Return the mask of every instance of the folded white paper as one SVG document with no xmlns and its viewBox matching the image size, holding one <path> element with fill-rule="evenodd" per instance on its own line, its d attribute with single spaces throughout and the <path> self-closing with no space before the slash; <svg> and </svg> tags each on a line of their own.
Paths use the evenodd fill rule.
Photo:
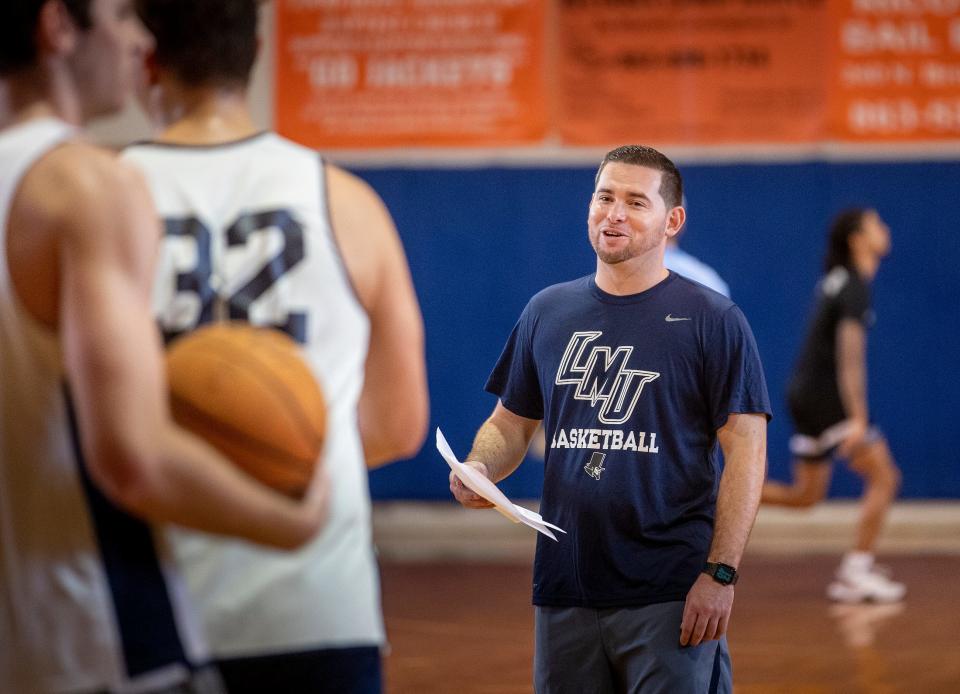
<svg viewBox="0 0 960 694">
<path fill-rule="evenodd" d="M 542 533 L 556 541 L 556 537 L 550 529 L 565 533 L 562 529 L 543 520 L 540 514 L 513 503 L 497 488 L 495 484 L 473 467 L 461 463 L 457 459 L 439 428 L 436 429 L 436 447 L 453 472 L 465 486 L 494 505 L 495 509 L 515 523 L 522 523 Z"/>
</svg>

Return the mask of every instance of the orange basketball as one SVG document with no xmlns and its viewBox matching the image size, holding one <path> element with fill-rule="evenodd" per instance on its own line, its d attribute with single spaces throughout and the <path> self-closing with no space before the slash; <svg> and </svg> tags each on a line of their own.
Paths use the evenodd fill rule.
<svg viewBox="0 0 960 694">
<path fill-rule="evenodd" d="M 251 476 L 277 490 L 294 497 L 302 496 L 311 478 L 325 441 L 326 407 L 321 389 L 295 342 L 283 333 L 271 329 L 257 328 L 245 323 L 216 323 L 199 329 L 175 340 L 168 349 L 166 359 L 173 415 L 178 424 L 206 440 Z"/>
</svg>

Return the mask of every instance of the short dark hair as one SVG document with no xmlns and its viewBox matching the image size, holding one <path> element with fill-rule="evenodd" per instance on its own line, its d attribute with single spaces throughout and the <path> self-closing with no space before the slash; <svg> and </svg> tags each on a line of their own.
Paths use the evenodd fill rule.
<svg viewBox="0 0 960 694">
<path fill-rule="evenodd" d="M 824 260 L 824 268 L 828 272 L 838 265 L 852 270 L 853 263 L 849 241 L 850 237 L 861 230 L 864 216 L 871 210 L 863 208 L 852 208 L 841 211 L 834 219 L 829 230 L 827 249 Z"/>
<path fill-rule="evenodd" d="M 0 2 L 0 77 L 9 75 L 34 66 L 38 57 L 36 34 L 38 18 L 45 3 L 53 0 L 7 0 Z M 77 24 L 82 29 L 89 29 L 92 24 L 90 14 L 90 4 L 92 0 L 59 0 L 63 3 Z"/>
<path fill-rule="evenodd" d="M 659 192 L 669 210 L 681 204 L 683 197 L 683 187 L 682 176 L 673 162 L 663 154 L 657 150 L 647 146 L 637 145 L 624 145 L 612 150 L 606 154 L 599 167 L 595 179 L 595 187 L 600 175 L 607 163 L 612 162 L 618 162 L 633 165 L 647 167 L 661 172 L 662 176 Z"/>
<path fill-rule="evenodd" d="M 258 5 L 257 0 L 137 0 L 137 10 L 146 28 L 154 35 L 156 42 L 154 57 L 157 67 L 171 71 L 177 79 L 190 86 L 246 86 L 256 57 Z"/>
</svg>

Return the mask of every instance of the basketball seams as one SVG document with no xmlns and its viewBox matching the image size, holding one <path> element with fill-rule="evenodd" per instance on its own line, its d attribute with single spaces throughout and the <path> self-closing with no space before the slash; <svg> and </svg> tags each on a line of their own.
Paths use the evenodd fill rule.
<svg viewBox="0 0 960 694">
<path fill-rule="evenodd" d="M 310 445 L 322 444 L 322 438 L 312 425 L 308 416 L 302 410 L 299 402 L 287 384 L 280 380 L 272 377 L 273 373 L 253 352 L 237 352 L 233 342 L 213 334 L 206 334 L 204 339 L 209 343 L 215 343 L 231 351 L 237 359 L 234 363 L 238 363 L 242 358 L 243 363 L 250 367 L 248 373 L 269 390 L 282 402 L 288 406 L 284 409 L 291 417 L 292 422 L 295 428 L 299 429 L 306 442 Z M 258 340 L 257 348 L 267 347 L 276 353 L 280 351 L 275 345 L 265 344 L 266 340 Z M 253 340 L 261 336 L 254 331 L 264 330 L 249 325 L 250 336 Z M 299 355 L 293 354 L 290 358 L 299 358 Z M 313 378 L 312 372 L 309 377 Z"/>
<path fill-rule="evenodd" d="M 308 377 L 316 382 L 316 377 L 307 361 L 296 351 L 292 351 L 285 345 L 279 345 L 271 340 L 260 340 L 258 346 L 273 353 L 279 357 L 283 357 L 283 363 L 297 363 L 306 367 Z M 318 387 L 314 392 L 318 399 L 314 405 L 319 407 L 325 421 L 326 419 L 326 404 L 322 390 L 318 382 Z M 299 413 L 303 415 L 303 423 L 316 437 L 316 430 L 306 413 L 300 408 L 298 408 Z"/>
<path fill-rule="evenodd" d="M 179 409 L 192 420 L 202 424 L 218 435 L 235 439 L 244 439 L 244 445 L 248 445 L 258 453 L 264 453 L 269 457 L 281 460 L 292 459 L 305 465 L 312 465 L 315 461 L 298 456 L 292 455 L 290 451 L 278 448 L 267 442 L 257 438 L 225 422 L 193 404 L 192 402 L 176 394 L 171 394 L 172 407 L 175 412 Z"/>
<path fill-rule="evenodd" d="M 308 416 L 300 406 L 300 401 L 296 398 L 294 393 L 284 381 L 270 377 L 274 374 L 269 370 L 264 362 L 258 358 L 255 351 L 242 354 L 258 370 L 253 376 L 260 376 L 259 380 L 271 390 L 283 402 L 294 406 L 287 409 L 288 414 L 292 415 L 294 425 L 300 429 L 305 441 L 318 447 L 318 443 L 322 445 L 322 437 L 318 435 Z M 267 336 L 271 335 L 268 329 L 249 326 L 249 333 L 251 340 L 256 340 L 256 349 L 267 349 L 279 354 L 284 358 L 283 363 L 299 363 L 292 360 L 301 360 L 300 355 L 282 350 L 270 342 Z M 227 343 L 218 336 L 210 335 L 211 339 Z M 307 376 L 313 381 L 313 375 L 308 366 Z"/>
</svg>

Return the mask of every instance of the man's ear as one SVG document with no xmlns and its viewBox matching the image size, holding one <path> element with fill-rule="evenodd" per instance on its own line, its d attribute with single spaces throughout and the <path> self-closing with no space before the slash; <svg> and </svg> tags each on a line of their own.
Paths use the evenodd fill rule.
<svg viewBox="0 0 960 694">
<path fill-rule="evenodd" d="M 35 38 L 40 56 L 59 56 L 68 55 L 75 50 L 80 29 L 61 0 L 48 0 L 42 5 L 38 18 Z"/>
<path fill-rule="evenodd" d="M 674 237 L 678 235 L 682 229 L 686 219 L 686 214 L 685 209 L 681 206 L 676 206 L 669 211 L 667 216 L 666 233 L 668 237 Z"/>
</svg>

